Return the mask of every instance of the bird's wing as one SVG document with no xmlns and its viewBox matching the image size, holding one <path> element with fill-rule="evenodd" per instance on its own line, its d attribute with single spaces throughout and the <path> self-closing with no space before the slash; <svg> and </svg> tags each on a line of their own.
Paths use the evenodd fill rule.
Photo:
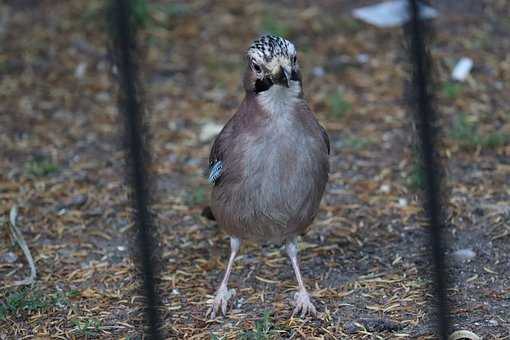
<svg viewBox="0 0 510 340">
<path fill-rule="evenodd" d="M 321 134 L 322 138 L 326 145 L 328 154 L 330 154 L 330 142 L 329 137 L 326 131 L 323 126 L 319 124 L 320 130 L 321 130 Z"/>
<path fill-rule="evenodd" d="M 216 138 L 211 149 L 209 159 L 208 174 L 208 182 L 214 185 L 221 176 L 223 168 L 223 160 L 222 162 L 223 157 L 220 146 L 221 132 Z"/>
<path fill-rule="evenodd" d="M 221 177 L 221 175 L 223 168 L 223 162 L 221 161 L 215 161 L 210 168 L 209 172 L 208 181 L 211 184 L 215 184 L 217 180 Z"/>
<path fill-rule="evenodd" d="M 327 154 L 330 155 L 330 140 L 328 135 L 324 127 L 320 123 L 313 112 L 305 102 L 303 102 L 303 106 L 299 109 L 304 120 L 309 122 L 305 124 L 318 133 L 317 132 L 317 127 L 321 138 L 327 150 Z"/>
<path fill-rule="evenodd" d="M 224 167 L 223 154 L 225 151 L 225 140 L 228 139 L 232 132 L 232 119 L 227 122 L 227 123 L 219 134 L 216 138 L 211 149 L 209 160 L 208 169 L 207 174 L 209 183 L 215 185 L 220 178 L 223 172 Z"/>
</svg>

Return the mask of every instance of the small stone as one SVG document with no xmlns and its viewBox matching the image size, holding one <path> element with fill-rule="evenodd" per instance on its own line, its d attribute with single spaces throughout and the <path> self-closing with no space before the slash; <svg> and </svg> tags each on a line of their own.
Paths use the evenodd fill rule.
<svg viewBox="0 0 510 340">
<path fill-rule="evenodd" d="M 473 66 L 473 60 L 469 58 L 465 57 L 462 57 L 457 63 L 452 71 L 452 75 L 451 76 L 453 80 L 459 81 L 463 81 L 468 77 Z"/>
<path fill-rule="evenodd" d="M 362 53 L 361 53 L 356 56 L 357 63 L 364 64 L 368 62 L 369 61 L 369 57 L 368 54 Z"/>
<path fill-rule="evenodd" d="M 79 79 L 82 79 L 84 76 L 86 71 L 87 65 L 87 63 L 83 62 L 76 67 L 75 72 L 75 77 Z"/>
<path fill-rule="evenodd" d="M 388 184 L 383 184 L 383 186 L 382 184 L 379 190 L 381 191 L 379 192 L 388 193 L 390 192 L 390 185 Z"/>
<path fill-rule="evenodd" d="M 237 309 L 240 309 L 243 305 L 245 301 L 243 297 L 241 297 L 238 299 L 237 300 L 235 304 Z"/>
<path fill-rule="evenodd" d="M 179 295 L 180 293 L 178 289 L 177 288 L 173 288 L 172 290 L 172 294 L 175 295 Z"/>
<path fill-rule="evenodd" d="M 0 262 L 14 263 L 17 259 L 17 257 L 15 253 L 11 252 L 8 252 L 6 253 L 0 257 Z"/>
<path fill-rule="evenodd" d="M 126 251 L 127 247 L 125 246 L 119 246 L 116 248 L 120 251 Z"/>
<path fill-rule="evenodd" d="M 476 253 L 471 249 L 465 248 L 467 249 L 460 249 L 454 252 L 453 255 L 457 260 L 464 261 L 473 259 L 476 255 Z"/>
<path fill-rule="evenodd" d="M 403 208 L 406 207 L 407 207 L 408 203 L 407 199 L 403 198 L 399 198 L 398 203 L 399 207 Z"/>
<path fill-rule="evenodd" d="M 499 325 L 498 321 L 493 319 L 489 320 L 488 322 L 490 326 L 494 326 L 494 327 Z"/>
<path fill-rule="evenodd" d="M 105 92 L 99 92 L 95 97 L 97 101 L 103 103 L 111 101 L 111 95 L 109 93 Z"/>
<path fill-rule="evenodd" d="M 324 77 L 326 73 L 323 67 L 319 66 L 317 66 L 312 69 L 312 75 L 319 78 Z"/>
</svg>

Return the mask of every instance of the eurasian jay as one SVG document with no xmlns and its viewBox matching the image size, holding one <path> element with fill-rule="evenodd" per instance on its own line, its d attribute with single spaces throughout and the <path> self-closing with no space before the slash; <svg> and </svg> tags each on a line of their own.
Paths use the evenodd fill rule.
<svg viewBox="0 0 510 340">
<path fill-rule="evenodd" d="M 295 295 L 293 315 L 300 312 L 302 317 L 309 313 L 316 315 L 316 310 L 304 285 L 298 263 L 296 237 L 305 233 L 317 214 L 328 178 L 330 149 L 328 135 L 308 106 L 303 96 L 301 76 L 295 47 L 291 42 L 281 37 L 266 35 L 253 42 L 247 53 L 248 64 L 244 77 L 245 97 L 237 111 L 226 124 L 213 143 L 209 160 L 209 181 L 213 186 L 211 198 L 211 211 L 219 226 L 230 235 L 231 252 L 225 274 L 207 314 L 213 319 L 220 309 L 225 316 L 228 301 L 236 291 L 227 287 L 234 260 L 239 251 L 242 239 L 263 243 L 268 242 L 284 244 L 298 282 L 298 291 Z"/>
</svg>

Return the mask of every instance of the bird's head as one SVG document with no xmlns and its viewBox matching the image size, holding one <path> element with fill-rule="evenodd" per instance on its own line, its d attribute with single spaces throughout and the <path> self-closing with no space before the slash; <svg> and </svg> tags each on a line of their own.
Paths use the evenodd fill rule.
<svg viewBox="0 0 510 340">
<path fill-rule="evenodd" d="M 297 58 L 296 49 L 291 42 L 281 37 L 270 35 L 264 35 L 253 42 L 247 52 L 248 63 L 246 90 L 258 93 L 265 91 L 275 85 L 289 88 L 291 82 L 301 82 Z"/>
</svg>

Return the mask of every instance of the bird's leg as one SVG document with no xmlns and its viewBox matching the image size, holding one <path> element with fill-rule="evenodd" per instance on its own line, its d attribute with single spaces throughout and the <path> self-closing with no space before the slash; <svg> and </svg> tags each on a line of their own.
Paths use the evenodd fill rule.
<svg viewBox="0 0 510 340">
<path fill-rule="evenodd" d="M 315 317 L 317 313 L 315 308 L 310 299 L 310 297 L 304 285 L 300 271 L 299 267 L 298 258 L 298 251 L 297 247 L 296 240 L 293 240 L 286 243 L 286 250 L 292 264 L 298 283 L 298 291 L 295 295 L 294 308 L 292 315 L 293 316 L 301 310 L 301 317 L 305 317 L 307 313 L 313 314 Z"/>
<path fill-rule="evenodd" d="M 230 257 L 228 263 L 225 274 L 221 283 L 217 291 L 211 307 L 207 310 L 206 317 L 210 314 L 211 319 L 215 318 L 216 314 L 221 306 L 221 312 L 226 315 L 228 301 L 235 293 L 235 289 L 228 289 L 227 285 L 234 261 L 237 254 L 240 248 L 240 240 L 232 236 L 230 240 L 231 250 Z"/>
</svg>

